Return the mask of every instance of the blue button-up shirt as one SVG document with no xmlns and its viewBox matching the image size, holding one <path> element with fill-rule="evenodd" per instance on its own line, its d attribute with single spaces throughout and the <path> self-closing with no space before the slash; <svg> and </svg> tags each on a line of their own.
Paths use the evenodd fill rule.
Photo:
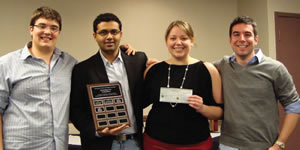
<svg viewBox="0 0 300 150">
<path fill-rule="evenodd" d="M 68 131 L 69 109 L 69 102 L 71 75 L 72 69 L 77 62 L 74 58 L 56 48 L 53 55 L 50 63 L 50 67 L 42 60 L 31 55 L 27 45 L 23 48 L 15 51 L 1 57 L 0 58 L 0 113 L 2 114 L 3 124 L 3 133 L 5 149 L 9 149 L 52 150 L 66 150 L 68 146 Z"/>
</svg>

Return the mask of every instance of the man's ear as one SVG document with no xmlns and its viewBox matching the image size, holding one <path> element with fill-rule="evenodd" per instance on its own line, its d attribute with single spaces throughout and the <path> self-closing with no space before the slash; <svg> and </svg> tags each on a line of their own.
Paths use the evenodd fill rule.
<svg viewBox="0 0 300 150">
<path fill-rule="evenodd" d="M 255 46 L 257 46 L 259 38 L 259 36 L 257 34 L 254 38 L 255 44 Z"/>
<path fill-rule="evenodd" d="M 32 38 L 33 26 L 29 26 L 29 31 Z"/>
<path fill-rule="evenodd" d="M 93 36 L 95 40 L 96 38 L 97 33 L 93 32 Z"/>
<path fill-rule="evenodd" d="M 258 42 L 259 38 L 259 36 L 257 34 L 254 40 L 257 42 Z"/>
<path fill-rule="evenodd" d="M 120 33 L 120 38 L 122 38 L 122 34 L 123 34 L 121 30 L 120 32 L 119 35 Z"/>
</svg>

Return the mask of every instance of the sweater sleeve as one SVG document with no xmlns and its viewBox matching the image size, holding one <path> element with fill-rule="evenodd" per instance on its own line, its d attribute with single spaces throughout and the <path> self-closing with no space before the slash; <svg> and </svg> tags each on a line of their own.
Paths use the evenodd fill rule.
<svg viewBox="0 0 300 150">
<path fill-rule="evenodd" d="M 274 73 L 275 75 L 274 85 L 275 89 L 276 97 L 284 107 L 288 106 L 290 104 L 298 101 L 299 100 L 299 96 L 294 85 L 292 77 L 286 68 L 281 62 L 280 64 Z"/>
</svg>

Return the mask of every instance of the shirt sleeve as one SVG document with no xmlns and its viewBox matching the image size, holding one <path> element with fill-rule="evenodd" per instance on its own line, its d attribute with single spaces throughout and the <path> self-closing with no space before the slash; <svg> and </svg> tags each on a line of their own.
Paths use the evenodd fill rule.
<svg viewBox="0 0 300 150">
<path fill-rule="evenodd" d="M 284 108 L 286 114 L 295 113 L 300 114 L 300 100 L 297 101 L 288 105 Z"/>
<path fill-rule="evenodd" d="M 5 69 L 3 64 L 1 62 L 0 67 L 0 113 L 2 114 L 4 111 L 8 103 L 9 89 L 8 83 L 8 79 L 5 78 L 7 78 L 6 75 L 7 71 Z"/>
</svg>

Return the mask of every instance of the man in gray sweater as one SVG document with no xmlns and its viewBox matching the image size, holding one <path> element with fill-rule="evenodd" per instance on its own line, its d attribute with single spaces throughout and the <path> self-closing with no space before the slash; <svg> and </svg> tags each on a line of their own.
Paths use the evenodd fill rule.
<svg viewBox="0 0 300 150">
<path fill-rule="evenodd" d="M 284 65 L 278 61 L 265 56 L 260 49 L 255 48 L 258 42 L 258 38 L 256 24 L 251 18 L 243 16 L 237 18 L 231 23 L 229 32 L 230 38 L 230 43 L 234 53 L 231 57 L 226 56 L 215 64 L 222 75 L 224 94 L 224 119 L 221 130 L 220 145 L 220 150 L 261 150 L 265 149 L 272 150 L 278 150 L 283 149 L 289 136 L 293 131 L 296 125 L 300 115 L 300 103 L 298 94 L 296 90 L 291 76 Z M 277 105 L 278 100 L 285 109 L 286 114 L 282 129 L 279 133 L 279 113 Z"/>
</svg>

